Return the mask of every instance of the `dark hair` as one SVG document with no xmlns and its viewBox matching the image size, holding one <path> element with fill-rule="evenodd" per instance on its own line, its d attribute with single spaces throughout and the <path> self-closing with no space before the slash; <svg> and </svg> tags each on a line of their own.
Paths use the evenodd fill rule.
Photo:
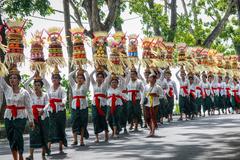
<svg viewBox="0 0 240 160">
<path fill-rule="evenodd" d="M 18 74 L 10 74 L 8 77 L 9 80 L 12 75 L 16 75 L 19 81 L 21 81 L 21 76 Z"/>
<path fill-rule="evenodd" d="M 61 80 L 62 80 L 62 78 L 60 74 L 52 74 L 51 80 L 52 78 L 53 80 L 54 76 L 58 76 L 58 79 Z"/>
<path fill-rule="evenodd" d="M 99 75 L 102 75 L 103 78 L 105 78 L 105 74 L 102 72 L 98 72 L 96 75 L 97 78 Z"/>
<path fill-rule="evenodd" d="M 132 70 L 131 73 L 133 72 L 134 73 L 137 75 L 138 74 L 136 70 Z"/>
<path fill-rule="evenodd" d="M 36 83 L 40 83 L 41 87 L 42 88 L 44 84 L 42 80 L 34 80 L 34 85 Z"/>
</svg>

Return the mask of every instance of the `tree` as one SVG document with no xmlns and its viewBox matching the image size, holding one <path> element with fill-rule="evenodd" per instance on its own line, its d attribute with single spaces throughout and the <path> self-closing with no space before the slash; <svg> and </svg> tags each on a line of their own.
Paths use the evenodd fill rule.
<svg viewBox="0 0 240 160">
<path fill-rule="evenodd" d="M 74 0 L 70 0 L 70 4 L 72 8 L 74 11 L 74 16 L 76 21 L 79 26 L 84 27 L 82 24 L 82 20 L 87 20 L 89 24 L 89 30 L 85 29 L 85 34 L 90 37 L 92 38 L 93 36 L 93 32 L 100 31 L 104 31 L 109 32 L 109 31 L 113 26 L 116 19 L 119 14 L 120 0 L 78 0 L 80 1 Z M 108 13 L 107 14 L 101 10 L 103 5 L 106 5 L 108 9 Z"/>
<path fill-rule="evenodd" d="M 239 0 L 220 0 L 216 1 L 212 0 L 193 0 L 189 1 L 183 0 L 179 1 L 171 0 L 158 1 L 150 0 L 129 0 L 129 6 L 131 11 L 141 16 L 145 36 L 156 36 L 160 35 L 167 41 L 172 41 L 176 43 L 180 42 L 184 42 L 191 46 L 200 45 L 204 46 L 204 47 L 217 49 L 219 52 L 223 52 L 227 54 L 239 53 L 238 49 L 239 39 L 239 28 L 235 22 L 238 15 L 238 18 L 240 13 L 239 4 Z M 179 7 L 183 7 L 183 12 L 180 11 Z M 228 42 L 234 42 L 231 44 Z"/>
</svg>

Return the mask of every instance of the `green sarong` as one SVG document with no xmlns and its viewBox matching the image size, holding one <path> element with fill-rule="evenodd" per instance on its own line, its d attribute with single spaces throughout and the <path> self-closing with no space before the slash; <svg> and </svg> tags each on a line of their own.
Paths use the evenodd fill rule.
<svg viewBox="0 0 240 160">
<path fill-rule="evenodd" d="M 44 147 L 47 148 L 48 138 L 49 124 L 49 120 L 50 119 L 46 118 L 43 120 L 42 121 L 40 117 L 38 122 L 37 123 L 34 119 L 35 128 L 29 132 L 30 134 L 30 148 L 40 148 Z"/>
<path fill-rule="evenodd" d="M 184 97 L 180 95 L 179 98 L 179 103 L 180 113 L 185 113 L 186 115 L 189 111 L 189 106 L 188 108 L 189 104 L 189 98 L 185 96 L 186 97 Z"/>
<path fill-rule="evenodd" d="M 49 112 L 49 142 L 54 143 L 59 143 L 61 141 L 63 142 L 64 146 L 67 146 L 67 142 L 65 130 L 66 122 L 66 114 L 65 109 L 64 111 L 60 111 L 55 113 Z"/>
<path fill-rule="evenodd" d="M 11 150 L 16 150 L 20 153 L 18 154 L 23 154 L 24 148 L 24 144 L 23 133 L 25 129 L 26 123 L 26 119 L 22 119 L 18 118 L 14 120 L 10 120 L 6 118 L 5 121 L 5 127 L 7 135 L 7 139 L 8 139 Z"/>
<path fill-rule="evenodd" d="M 170 97 L 171 96 L 167 96 L 167 114 L 173 114 L 174 104 L 174 96 Z"/>
<path fill-rule="evenodd" d="M 120 121 L 121 115 L 122 106 L 116 106 L 116 109 L 114 113 L 112 115 L 110 112 L 111 112 L 110 110 L 112 109 L 109 109 L 109 115 L 109 119 L 108 117 L 109 124 L 112 130 L 113 130 L 113 127 L 117 127 L 117 132 L 118 134 L 121 130 L 121 125 Z"/>
<path fill-rule="evenodd" d="M 92 117 L 94 128 L 94 133 L 96 134 L 100 133 L 104 131 L 108 131 L 107 117 L 108 115 L 108 107 L 106 106 L 101 106 L 102 111 L 106 114 L 104 116 L 100 116 L 95 105 L 92 105 Z"/>
<path fill-rule="evenodd" d="M 72 109 L 73 122 L 72 127 L 72 132 L 74 133 L 78 133 L 76 134 L 81 135 L 81 131 L 83 131 L 80 129 L 84 128 L 84 138 L 88 139 L 89 138 L 89 134 L 87 129 L 88 121 L 88 108 L 84 109 Z"/>
<path fill-rule="evenodd" d="M 213 105 L 213 104 L 212 100 L 210 96 L 206 96 L 203 100 L 203 110 L 204 114 L 206 111 L 210 111 L 210 109 Z"/>
<path fill-rule="evenodd" d="M 136 100 L 136 104 L 132 104 L 134 103 L 132 101 L 128 101 L 127 104 L 128 114 L 129 114 L 128 118 L 128 122 L 131 123 L 132 123 L 134 119 L 138 121 L 136 122 L 140 122 L 141 120 L 142 113 L 140 104 L 140 100 Z"/>
<path fill-rule="evenodd" d="M 123 102 L 123 105 L 121 106 L 120 115 L 120 124 L 122 128 L 125 128 L 126 127 L 129 115 L 128 111 L 127 102 Z"/>
</svg>

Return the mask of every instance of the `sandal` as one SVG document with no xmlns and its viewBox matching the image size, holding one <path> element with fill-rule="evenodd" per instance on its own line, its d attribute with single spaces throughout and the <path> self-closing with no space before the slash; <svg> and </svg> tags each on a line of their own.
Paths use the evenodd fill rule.
<svg viewBox="0 0 240 160">
<path fill-rule="evenodd" d="M 78 142 L 74 142 L 70 145 L 73 146 L 79 145 L 78 144 Z"/>
<path fill-rule="evenodd" d="M 26 160 L 33 160 L 33 157 L 31 156 L 29 156 L 24 159 Z"/>
</svg>

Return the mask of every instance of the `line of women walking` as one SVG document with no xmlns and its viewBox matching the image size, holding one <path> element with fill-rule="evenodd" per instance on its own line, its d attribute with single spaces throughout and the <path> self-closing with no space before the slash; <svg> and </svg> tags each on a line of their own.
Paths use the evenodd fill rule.
<svg viewBox="0 0 240 160">
<path fill-rule="evenodd" d="M 84 139 L 89 138 L 88 127 L 88 108 L 90 107 L 88 101 L 89 87 L 91 82 L 93 88 L 92 111 L 92 118 L 94 127 L 95 143 L 100 143 L 99 134 L 104 132 L 104 141 L 108 143 L 109 137 L 109 125 L 112 131 L 111 136 L 114 140 L 119 137 L 120 132 L 128 133 L 127 123 L 130 127 L 129 130 L 137 131 L 140 126 L 149 128 L 149 133 L 148 138 L 154 136 L 158 123 L 163 124 L 164 117 L 169 122 L 173 121 L 173 112 L 175 101 L 179 100 L 180 121 L 184 119 L 189 120 L 193 119 L 198 116 L 205 116 L 206 111 L 209 115 L 217 113 L 239 113 L 240 100 L 239 93 L 240 93 L 239 80 L 236 76 L 231 77 L 228 75 L 224 76 L 220 73 L 216 74 L 210 72 L 198 74 L 191 72 L 186 73 L 183 67 L 175 74 L 180 84 L 179 94 L 175 83 L 172 79 L 172 74 L 169 68 L 163 69 L 146 69 L 144 72 L 144 79 L 140 74 L 140 65 L 137 71 L 135 68 L 127 69 L 124 76 L 119 76 L 109 73 L 105 70 L 99 69 L 95 70 L 89 75 L 87 70 L 77 69 L 69 74 L 69 81 L 72 92 L 71 113 L 73 140 L 72 145 L 78 145 L 78 136 L 80 136 L 80 146 L 85 146 Z M 53 71 L 51 79 L 53 81 L 51 86 L 44 76 L 40 77 L 38 73 L 29 78 L 24 84 L 25 89 L 20 87 L 21 77 L 19 72 L 16 67 L 10 68 L 10 73 L 8 79 L 10 84 L 7 84 L 4 78 L 0 78 L 0 90 L 4 93 L 6 100 L 6 110 L 4 116 L 7 135 L 14 160 L 22 160 L 24 147 L 23 134 L 27 119 L 29 120 L 30 132 L 30 155 L 25 159 L 30 160 L 34 159 L 34 148 L 42 148 L 42 159 L 46 159 L 45 154 L 51 154 L 51 143 L 59 143 L 59 152 L 64 153 L 62 148 L 68 146 L 65 132 L 66 124 L 66 108 L 67 96 L 66 92 L 61 86 L 61 77 L 58 70 Z M 30 86 L 33 80 L 33 87 Z"/>
</svg>

